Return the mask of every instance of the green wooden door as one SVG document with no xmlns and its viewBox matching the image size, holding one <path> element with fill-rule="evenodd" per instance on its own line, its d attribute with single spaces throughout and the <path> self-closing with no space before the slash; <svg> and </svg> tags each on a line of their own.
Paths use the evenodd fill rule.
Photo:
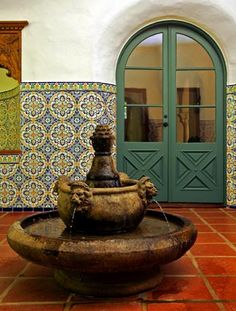
<svg viewBox="0 0 236 311">
<path fill-rule="evenodd" d="M 224 202 L 224 86 L 224 67 L 223 62 L 215 46 L 194 29 L 190 29 L 177 23 L 169 23 L 146 29 L 134 36 L 124 49 L 119 60 L 117 71 L 117 157 L 118 169 L 125 172 L 131 177 L 137 179 L 145 175 L 150 177 L 159 190 L 157 200 L 172 202 Z"/>
</svg>

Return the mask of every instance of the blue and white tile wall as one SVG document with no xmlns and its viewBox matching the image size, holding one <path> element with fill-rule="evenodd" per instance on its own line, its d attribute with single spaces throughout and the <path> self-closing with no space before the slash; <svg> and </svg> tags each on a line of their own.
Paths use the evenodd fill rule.
<svg viewBox="0 0 236 311">
<path fill-rule="evenodd" d="M 22 154 L 18 163 L 0 163 L 0 170 L 1 181 L 0 186 L 0 204 L 1 210 L 45 210 L 54 208 L 56 204 L 56 198 L 53 194 L 53 188 L 58 176 L 63 175 L 71 176 L 74 179 L 84 179 L 90 167 L 93 156 L 93 151 L 89 139 L 97 124 L 108 124 L 115 129 L 116 93 L 116 89 L 114 85 L 99 83 L 22 83 L 21 88 L 21 146 Z"/>
</svg>

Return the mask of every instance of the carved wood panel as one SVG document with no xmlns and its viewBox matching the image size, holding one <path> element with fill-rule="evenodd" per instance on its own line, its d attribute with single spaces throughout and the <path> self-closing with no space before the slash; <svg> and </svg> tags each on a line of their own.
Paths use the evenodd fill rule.
<svg viewBox="0 0 236 311">
<path fill-rule="evenodd" d="M 21 30 L 29 23 L 26 21 L 6 21 L 4 22 L 0 22 L 0 67 L 6 68 L 9 72 L 9 76 L 15 79 L 20 83 L 21 81 Z"/>
</svg>

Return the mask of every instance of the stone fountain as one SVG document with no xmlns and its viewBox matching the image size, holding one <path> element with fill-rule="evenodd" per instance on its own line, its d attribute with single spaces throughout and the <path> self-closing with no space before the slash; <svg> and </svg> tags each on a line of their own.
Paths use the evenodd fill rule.
<svg viewBox="0 0 236 311">
<path fill-rule="evenodd" d="M 111 129 L 104 125 L 98 125 L 91 138 L 95 154 L 91 168 L 85 181 L 73 181 L 64 176 L 59 178 L 54 189 L 58 196 L 58 211 L 39 213 L 15 222 L 10 228 L 8 234 L 8 241 L 11 247 L 21 256 L 33 262 L 54 268 L 55 279 L 65 288 L 85 296 L 114 297 L 134 294 L 154 288 L 161 282 L 162 277 L 159 266 L 172 262 L 182 256 L 196 241 L 197 232 L 193 224 L 185 218 L 161 212 L 156 210 L 148 210 L 149 203 L 158 192 L 148 177 L 143 177 L 139 180 L 130 179 L 126 174 L 117 172 L 112 159 L 111 152 L 114 139 Z"/>
</svg>

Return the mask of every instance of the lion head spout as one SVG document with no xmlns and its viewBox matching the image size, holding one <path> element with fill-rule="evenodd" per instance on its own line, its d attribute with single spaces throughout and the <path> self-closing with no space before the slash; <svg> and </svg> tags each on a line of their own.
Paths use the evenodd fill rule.
<svg viewBox="0 0 236 311">
<path fill-rule="evenodd" d="M 152 199 L 157 193 L 157 190 L 155 186 L 151 181 L 150 178 L 145 176 L 140 179 L 138 184 L 139 186 L 139 195 L 143 202 L 144 206 L 147 206 Z"/>
</svg>

